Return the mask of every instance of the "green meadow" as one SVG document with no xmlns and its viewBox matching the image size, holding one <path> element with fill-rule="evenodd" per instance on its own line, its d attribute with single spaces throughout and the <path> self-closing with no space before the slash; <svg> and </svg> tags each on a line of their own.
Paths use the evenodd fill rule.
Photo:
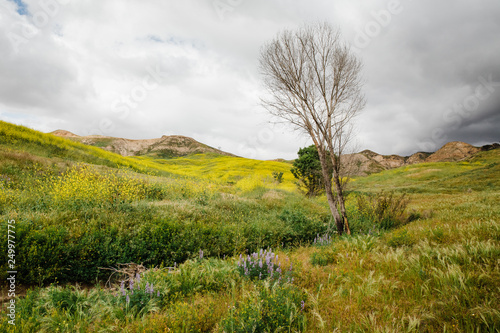
<svg viewBox="0 0 500 333">
<path fill-rule="evenodd" d="M 156 159 L 152 157 L 124 157 L 96 148 L 0 121 L 0 249 L 0 279 L 6 282 L 8 267 L 8 221 L 15 220 L 15 255 L 18 293 L 14 326 L 7 315 L 7 285 L 2 282 L 3 307 L 0 316 L 0 332 L 500 332 L 500 149 L 480 153 L 466 161 L 412 165 L 352 179 L 348 189 L 347 206 L 352 235 L 337 236 L 325 197 L 307 198 L 296 189 L 290 163 L 205 154 L 169 159 Z M 283 179 L 278 183 L 272 172 L 283 172 Z M 138 268 L 135 272 L 126 271 L 124 267 Z"/>
</svg>

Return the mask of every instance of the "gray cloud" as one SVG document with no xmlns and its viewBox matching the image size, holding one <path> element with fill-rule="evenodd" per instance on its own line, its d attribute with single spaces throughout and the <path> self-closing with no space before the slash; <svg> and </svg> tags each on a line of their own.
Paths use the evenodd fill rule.
<svg viewBox="0 0 500 333">
<path fill-rule="evenodd" d="M 130 2 L 117 1 L 54 1 L 55 5 L 47 9 L 37 0 L 25 0 L 28 15 L 19 15 L 15 2 L 0 0 L 0 119 L 22 124 L 45 131 L 63 128 L 79 134 L 103 134 L 137 139 L 158 137 L 164 134 L 181 134 L 244 156 L 260 158 L 294 157 L 299 147 L 309 144 L 307 138 L 287 129 L 267 124 L 271 120 L 258 103 L 264 93 L 257 68 L 260 47 L 280 30 L 316 20 L 327 20 L 341 29 L 346 40 L 352 44 L 364 62 L 365 90 L 368 104 L 357 120 L 357 147 L 384 153 L 410 154 L 418 150 L 435 150 L 448 140 L 462 140 L 475 145 L 497 140 L 500 121 L 500 85 L 484 91 L 481 80 L 500 81 L 500 4 L 497 0 L 465 1 L 402 1 L 379 0 L 370 2 L 339 0 L 331 3 L 319 0 L 227 1 L 203 0 Z M 366 45 L 359 45 L 361 33 L 365 34 Z M 479 88 L 483 95 L 474 99 Z M 390 8 L 397 10 L 387 17 Z M 226 7 L 213 6 L 222 2 Z"/>
</svg>

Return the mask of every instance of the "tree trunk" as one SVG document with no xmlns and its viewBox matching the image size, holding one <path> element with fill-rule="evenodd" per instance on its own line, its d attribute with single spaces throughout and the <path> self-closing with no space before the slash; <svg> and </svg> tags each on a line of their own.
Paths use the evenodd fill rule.
<svg viewBox="0 0 500 333">
<path fill-rule="evenodd" d="M 325 186 L 325 190 L 328 203 L 336 224 L 338 234 L 342 235 L 344 231 L 344 220 L 340 214 L 337 208 L 337 201 L 332 191 L 331 175 L 328 166 L 326 158 L 326 153 L 317 147 L 319 155 Z"/>
<path fill-rule="evenodd" d="M 334 168 L 333 177 L 337 195 L 336 198 L 342 215 L 344 227 L 347 234 L 349 235 L 351 234 L 348 222 L 343 192 L 339 177 L 340 177 L 336 171 L 334 166 Z"/>
</svg>

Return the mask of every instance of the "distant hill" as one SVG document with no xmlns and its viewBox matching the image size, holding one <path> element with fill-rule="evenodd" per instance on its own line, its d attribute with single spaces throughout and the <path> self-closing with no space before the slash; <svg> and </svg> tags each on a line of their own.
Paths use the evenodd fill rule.
<svg viewBox="0 0 500 333">
<path fill-rule="evenodd" d="M 409 156 L 389 155 L 382 155 L 369 150 L 365 150 L 359 153 L 344 155 L 344 161 L 348 163 L 349 167 L 354 175 L 366 175 L 403 166 L 427 162 L 453 162 L 466 160 L 472 157 L 477 153 L 481 151 L 485 151 L 500 148 L 500 144 L 496 143 L 489 145 L 480 147 L 476 147 L 466 143 L 458 141 L 454 141 L 446 144 L 436 152 L 418 152 Z"/>
<path fill-rule="evenodd" d="M 212 153 L 224 156 L 236 156 L 232 154 L 209 146 L 188 137 L 175 135 L 161 137 L 156 139 L 134 140 L 99 135 L 79 136 L 64 130 L 58 130 L 50 133 L 51 134 L 73 140 L 84 144 L 101 148 L 105 150 L 125 156 L 147 156 L 155 158 L 168 158 L 183 157 L 191 155 Z M 472 157 L 478 152 L 500 148 L 500 143 L 480 147 L 476 147 L 464 142 L 454 141 L 446 144 L 435 152 L 417 152 L 409 156 L 389 155 L 382 155 L 372 151 L 366 150 L 353 154 L 343 155 L 344 161 L 351 171 L 351 175 L 367 175 L 403 166 L 428 162 L 453 162 L 466 160 Z"/>
<path fill-rule="evenodd" d="M 64 130 L 57 130 L 50 133 L 51 134 L 80 142 L 84 144 L 98 147 L 111 152 L 117 153 L 123 156 L 147 156 L 159 158 L 167 158 L 182 157 L 197 154 L 213 153 L 225 156 L 235 156 L 235 155 L 222 151 L 199 142 L 189 137 L 175 135 L 167 136 L 165 135 L 160 138 L 154 139 L 135 140 L 98 135 L 84 136 L 79 136 Z"/>
</svg>

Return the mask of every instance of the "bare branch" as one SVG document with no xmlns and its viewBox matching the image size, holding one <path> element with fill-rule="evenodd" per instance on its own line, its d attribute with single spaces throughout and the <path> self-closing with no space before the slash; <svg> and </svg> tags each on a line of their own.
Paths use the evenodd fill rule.
<svg viewBox="0 0 500 333">
<path fill-rule="evenodd" d="M 343 177 L 344 173 L 341 157 L 352 136 L 352 120 L 365 104 L 365 99 L 362 93 L 360 76 L 362 65 L 359 60 L 341 40 L 340 32 L 327 23 L 321 23 L 309 26 L 305 26 L 295 31 L 285 30 L 262 48 L 260 60 L 260 69 L 264 78 L 264 84 L 271 96 L 261 102 L 271 114 L 289 123 L 308 134 L 316 145 L 323 168 L 327 170 L 327 155 L 331 160 L 333 167 L 333 185 L 335 189 L 335 196 L 332 192 L 332 183 L 328 180 L 325 184 L 332 213 L 336 219 L 338 228 L 343 227 L 347 220 L 342 192 L 346 181 Z M 338 208 L 344 217 L 338 222 Z M 330 178 L 328 172 L 325 177 Z"/>
</svg>

